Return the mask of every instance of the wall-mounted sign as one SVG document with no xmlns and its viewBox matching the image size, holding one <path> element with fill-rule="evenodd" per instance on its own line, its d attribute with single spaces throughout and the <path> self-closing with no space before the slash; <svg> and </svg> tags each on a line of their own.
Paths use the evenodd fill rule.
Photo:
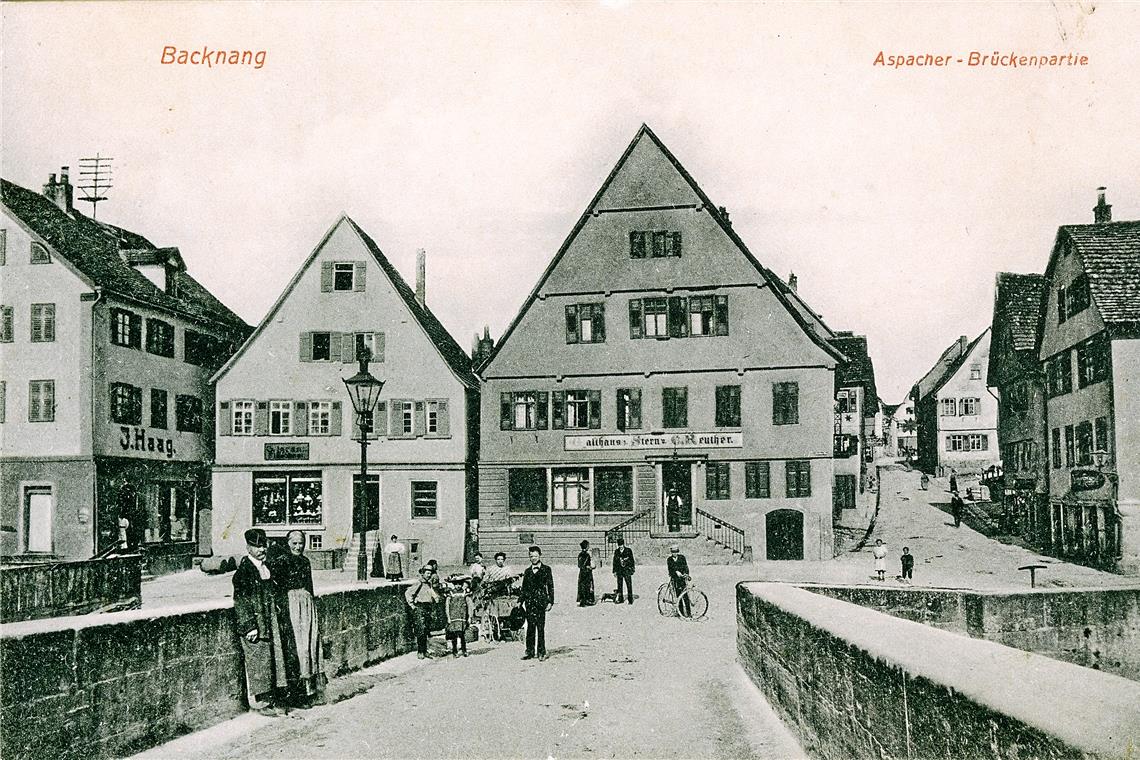
<svg viewBox="0 0 1140 760">
<path fill-rule="evenodd" d="M 307 443 L 268 443 L 264 444 L 264 459 L 267 461 L 303 461 L 309 459 L 309 444 Z"/>
<path fill-rule="evenodd" d="M 567 435 L 564 439 L 564 448 L 568 451 L 580 451 L 656 449 L 702 449 L 739 448 L 743 447 L 743 432 L 698 432 L 696 433 L 664 433 L 597 435 Z"/>
<path fill-rule="evenodd" d="M 1082 491 L 1095 490 L 1101 488 L 1105 482 L 1105 476 L 1101 473 L 1095 470 L 1085 469 L 1075 469 L 1071 471 L 1071 490 L 1076 491 Z"/>
<path fill-rule="evenodd" d="M 175 455 L 175 446 L 172 438 L 158 436 L 151 434 L 144 428 L 140 427 L 120 426 L 119 445 L 122 450 L 162 455 L 169 459 Z"/>
</svg>

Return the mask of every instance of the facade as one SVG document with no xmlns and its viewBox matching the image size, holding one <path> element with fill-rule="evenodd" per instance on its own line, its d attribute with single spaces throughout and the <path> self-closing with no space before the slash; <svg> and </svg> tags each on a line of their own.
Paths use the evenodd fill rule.
<svg viewBox="0 0 1140 760">
<path fill-rule="evenodd" d="M 913 400 L 909 397 L 900 403 L 892 405 L 886 404 L 882 405 L 883 425 L 883 454 L 888 457 L 899 458 L 909 461 L 916 455 L 917 448 L 916 435 L 916 425 Z"/>
<path fill-rule="evenodd" d="M 597 542 L 607 529 L 646 515 L 661 535 L 687 536 L 738 525 L 755 557 L 823 559 L 832 557 L 833 415 L 836 364 L 843 359 L 788 287 L 755 259 L 732 229 L 725 211 L 716 207 L 648 127 L 642 127 L 589 205 L 481 370 L 483 385 L 479 480 L 479 540 L 484 553 L 501 548 L 516 555 L 529 541 L 576 548 L 581 537 Z"/>
<path fill-rule="evenodd" d="M 1045 403 L 1043 377 L 1037 355 L 1037 326 L 1044 290 L 1044 276 L 1036 274 L 1002 273 L 997 274 L 987 379 L 999 396 L 998 439 L 1002 463 L 1002 481 L 999 489 L 990 488 L 991 498 L 1002 503 L 1006 530 L 1021 536 L 1033 545 L 1045 547 L 1050 544 Z"/>
<path fill-rule="evenodd" d="M 933 473 L 948 473 L 952 469 L 962 472 L 980 472 L 998 461 L 1000 456 L 997 446 L 997 400 L 989 391 L 986 377 L 989 361 L 990 332 L 989 328 L 969 343 L 964 335 L 946 350 L 932 369 L 912 391 L 916 414 L 918 459 L 920 470 Z"/>
<path fill-rule="evenodd" d="M 359 434 L 343 380 L 356 373 L 362 349 L 370 352 L 369 372 L 384 382 L 368 448 L 368 487 L 380 510 L 380 531 L 367 534 L 369 558 L 380 536 L 399 535 L 411 552 L 412 562 L 434 558 L 445 564 L 463 561 L 467 520 L 474 512 L 474 466 L 478 441 L 478 383 L 467 356 L 426 306 L 422 256 L 416 292 L 411 290 L 372 239 L 345 215 L 328 231 L 249 339 L 216 376 L 217 462 L 212 476 L 215 496 L 214 547 L 217 554 L 240 553 L 244 546 L 243 531 L 260 526 L 272 537 L 283 537 L 291 528 L 306 531 L 309 551 L 346 550 L 354 556 L 353 507 L 360 466 Z"/>
<path fill-rule="evenodd" d="M 835 510 L 856 507 L 856 493 L 862 493 L 867 486 L 869 474 L 874 474 L 869 465 L 873 462 L 880 414 L 873 364 L 869 355 L 866 337 L 845 331 L 835 332 L 830 342 L 845 355 L 846 360 L 837 367 L 837 386 L 834 424 L 835 490 L 833 495 Z"/>
<path fill-rule="evenodd" d="M 1046 388 L 1046 425 L 1049 431 L 1049 489 L 1052 547 L 1060 556 L 1100 566 L 1117 566 L 1132 573 L 1140 568 L 1140 455 L 1140 347 L 1140 222 L 1111 222 L 1110 209 L 1101 193 L 1094 224 L 1061 226 L 1045 274 L 1046 291 L 1040 324 L 1040 353 Z"/>
<path fill-rule="evenodd" d="M 58 181 L 53 175 L 41 194 L 4 181 L 0 250 L 0 366 L 0 451 L 0 554 L 14 560 L 85 559 L 119 545 L 121 526 L 130 545 L 142 547 L 152 573 L 189 566 L 192 555 L 209 553 L 211 502 L 209 468 L 213 458 L 212 394 L 208 378 L 248 333 L 248 326 L 191 277 L 177 248 L 158 248 L 140 235 L 88 218 L 72 207 L 72 189 L 65 169 Z"/>
</svg>

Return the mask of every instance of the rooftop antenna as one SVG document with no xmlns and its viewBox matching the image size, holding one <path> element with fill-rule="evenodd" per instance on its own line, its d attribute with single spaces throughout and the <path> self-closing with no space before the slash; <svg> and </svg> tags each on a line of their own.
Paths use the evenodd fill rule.
<svg viewBox="0 0 1140 760">
<path fill-rule="evenodd" d="M 97 152 L 96 157 L 80 158 L 80 182 L 77 187 L 85 193 L 81 199 L 92 204 L 92 218 L 96 217 L 97 203 L 107 200 L 106 191 L 112 188 L 110 163 L 114 158 L 103 157 Z"/>
</svg>

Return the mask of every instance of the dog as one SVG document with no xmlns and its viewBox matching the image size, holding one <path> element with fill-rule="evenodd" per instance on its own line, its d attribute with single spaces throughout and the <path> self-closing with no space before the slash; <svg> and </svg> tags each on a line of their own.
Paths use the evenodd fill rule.
<svg viewBox="0 0 1140 760">
<path fill-rule="evenodd" d="M 612 592 L 607 592 L 602 594 L 600 601 L 603 603 L 607 602 L 616 603 L 617 595 L 617 588 Z"/>
</svg>

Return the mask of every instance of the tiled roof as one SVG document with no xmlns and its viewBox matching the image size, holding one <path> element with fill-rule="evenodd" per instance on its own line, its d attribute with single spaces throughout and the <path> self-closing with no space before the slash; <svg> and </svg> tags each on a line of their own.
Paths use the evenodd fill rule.
<svg viewBox="0 0 1140 760">
<path fill-rule="evenodd" d="M 1072 241 L 1088 277 L 1092 298 L 1103 321 L 1114 335 L 1140 338 L 1140 221 L 1128 221 L 1081 225 L 1065 225 L 1061 229 Z"/>
<path fill-rule="evenodd" d="M 191 318 L 216 323 L 245 332 L 249 326 L 183 270 L 178 276 L 178 296 L 169 295 L 121 259 L 120 249 L 158 250 L 154 244 L 142 236 L 124 229 L 88 218 L 77 210 L 67 214 L 51 200 L 40 194 L 4 180 L 0 180 L 0 196 L 10 211 L 61 256 L 94 284 L 111 294 L 178 313 Z"/>
<path fill-rule="evenodd" d="M 847 361 L 839 363 L 836 370 L 836 387 L 845 387 L 862 386 L 864 390 L 864 397 L 867 401 L 864 405 L 864 416 L 873 416 L 877 410 L 874 401 L 878 399 L 873 363 L 868 352 L 866 336 L 838 333 L 829 340 L 835 347 L 847 357 Z"/>
<path fill-rule="evenodd" d="M 952 360 L 946 365 L 945 370 L 933 377 L 927 389 L 916 401 L 941 389 L 954 375 L 966 361 L 983 338 L 990 334 L 990 328 L 986 328 L 979 336 L 972 341 Z M 944 353 L 942 357 L 946 357 L 948 353 Z M 960 341 L 955 343 L 960 346 Z"/>
<path fill-rule="evenodd" d="M 997 274 L 997 280 L 994 313 L 994 329 L 1001 322 L 1009 325 L 1015 351 L 1034 351 L 1036 347 L 1036 334 L 1039 314 L 1045 289 L 1045 276 L 1040 274 L 1025 274 L 1002 272 Z"/>
</svg>

